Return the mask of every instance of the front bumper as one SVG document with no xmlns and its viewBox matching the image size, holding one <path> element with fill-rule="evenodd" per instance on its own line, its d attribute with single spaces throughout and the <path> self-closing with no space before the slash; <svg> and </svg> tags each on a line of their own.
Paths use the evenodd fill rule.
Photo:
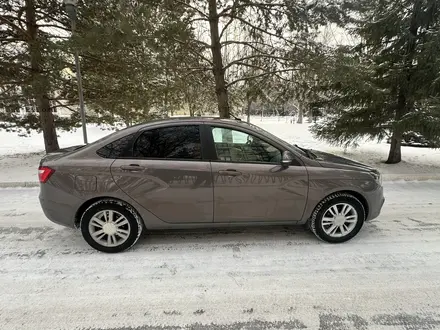
<svg viewBox="0 0 440 330">
<path fill-rule="evenodd" d="M 380 215 L 382 209 L 385 202 L 385 200 L 383 192 L 383 188 L 384 187 L 380 186 L 375 191 L 371 192 L 366 195 L 367 201 L 369 207 L 367 219 L 365 220 L 369 221 L 372 220 L 376 218 Z"/>
</svg>

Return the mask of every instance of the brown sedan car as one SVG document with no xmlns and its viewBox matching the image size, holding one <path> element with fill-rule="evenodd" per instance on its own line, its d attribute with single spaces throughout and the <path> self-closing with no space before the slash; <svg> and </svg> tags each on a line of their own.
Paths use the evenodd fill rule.
<svg viewBox="0 0 440 330">
<path fill-rule="evenodd" d="M 84 239 L 95 249 L 106 252 L 120 252 L 134 245 L 144 230 L 187 228 L 207 228 L 231 226 L 308 224 L 311 230 L 322 240 L 333 243 L 344 242 L 354 237 L 366 221 L 378 217 L 384 202 L 380 174 L 368 166 L 333 155 L 292 145 L 257 127 L 240 121 L 198 117 L 162 120 L 135 126 L 116 132 L 88 145 L 68 148 L 47 155 L 40 161 L 39 176 L 41 184 L 40 201 L 45 215 L 53 222 L 70 227 L 80 228 Z"/>
</svg>

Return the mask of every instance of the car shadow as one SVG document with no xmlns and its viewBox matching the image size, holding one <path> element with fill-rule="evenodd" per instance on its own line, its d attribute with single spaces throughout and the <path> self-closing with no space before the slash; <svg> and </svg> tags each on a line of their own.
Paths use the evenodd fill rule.
<svg viewBox="0 0 440 330">
<path fill-rule="evenodd" d="M 167 248 L 167 246 L 192 245 L 192 248 L 197 247 L 202 249 L 204 245 L 209 246 L 241 246 L 282 244 L 301 245 L 318 244 L 319 240 L 308 230 L 300 226 L 265 226 L 263 227 L 234 227 L 211 229 L 198 229 L 168 230 L 150 231 L 143 234 L 136 246 L 136 249 L 149 248 Z"/>
<path fill-rule="evenodd" d="M 320 240 L 309 230 L 301 226 L 290 226 L 233 227 L 210 229 L 192 229 L 145 231 L 137 243 L 128 252 L 140 253 L 145 252 L 182 250 L 183 251 L 210 251 L 219 248 L 261 247 L 315 245 L 329 245 Z M 48 253 L 63 254 L 90 254 L 99 253 L 85 242 L 79 230 L 74 230 L 66 228 L 51 228 L 48 232 L 41 233 L 36 239 L 40 241 L 38 249 Z M 372 224 L 368 223 L 355 238 L 345 244 L 359 243 L 370 236 L 378 235 L 377 228 Z M 32 252 L 36 245 L 32 245 Z M 57 252 L 53 249 L 55 245 Z"/>
</svg>

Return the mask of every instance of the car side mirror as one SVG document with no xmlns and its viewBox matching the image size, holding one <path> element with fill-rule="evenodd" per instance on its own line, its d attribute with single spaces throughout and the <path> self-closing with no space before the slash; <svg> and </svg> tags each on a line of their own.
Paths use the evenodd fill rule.
<svg viewBox="0 0 440 330">
<path fill-rule="evenodd" d="M 290 151 L 284 151 L 282 155 L 281 165 L 284 167 L 289 167 L 292 163 L 294 161 L 294 157 Z"/>
</svg>

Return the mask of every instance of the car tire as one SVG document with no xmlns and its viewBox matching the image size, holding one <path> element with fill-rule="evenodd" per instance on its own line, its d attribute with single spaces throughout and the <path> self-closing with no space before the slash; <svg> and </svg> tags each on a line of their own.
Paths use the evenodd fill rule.
<svg viewBox="0 0 440 330">
<path fill-rule="evenodd" d="M 142 220 L 137 213 L 131 206 L 119 201 L 106 199 L 94 203 L 85 211 L 81 219 L 80 228 L 84 239 L 90 246 L 99 251 L 107 253 L 117 253 L 122 252 L 132 247 L 138 240 L 142 232 L 143 228 Z"/>
<path fill-rule="evenodd" d="M 311 231 L 320 239 L 326 242 L 333 243 L 343 243 L 355 237 L 361 229 L 366 219 L 366 214 L 364 206 L 357 198 L 350 194 L 346 193 L 336 193 L 327 197 L 318 204 L 313 213 L 309 222 Z M 345 216 L 343 212 L 347 212 Z"/>
</svg>

